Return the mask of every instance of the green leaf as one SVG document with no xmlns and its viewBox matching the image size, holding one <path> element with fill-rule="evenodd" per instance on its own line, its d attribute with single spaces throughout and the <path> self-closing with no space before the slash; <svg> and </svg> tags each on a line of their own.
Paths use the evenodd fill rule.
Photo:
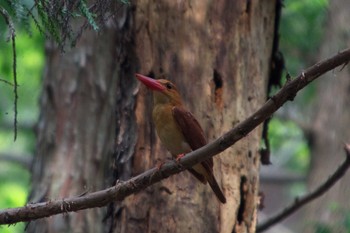
<svg viewBox="0 0 350 233">
<path fill-rule="evenodd" d="M 86 17 L 86 18 L 91 26 L 92 26 L 95 31 L 98 31 L 99 29 L 99 28 L 95 21 L 94 16 L 89 10 L 86 4 L 85 0 L 81 0 L 79 5 L 79 9 L 84 17 Z"/>
</svg>

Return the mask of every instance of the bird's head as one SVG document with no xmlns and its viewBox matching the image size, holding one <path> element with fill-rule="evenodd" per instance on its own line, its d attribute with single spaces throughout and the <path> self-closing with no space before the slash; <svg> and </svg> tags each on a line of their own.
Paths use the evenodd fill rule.
<svg viewBox="0 0 350 233">
<path fill-rule="evenodd" d="M 139 80 L 150 89 L 153 91 L 154 100 L 154 104 L 167 104 L 178 105 L 182 103 L 181 97 L 175 85 L 169 81 L 165 79 L 162 79 L 156 80 L 140 74 L 135 74 L 136 78 Z"/>
</svg>

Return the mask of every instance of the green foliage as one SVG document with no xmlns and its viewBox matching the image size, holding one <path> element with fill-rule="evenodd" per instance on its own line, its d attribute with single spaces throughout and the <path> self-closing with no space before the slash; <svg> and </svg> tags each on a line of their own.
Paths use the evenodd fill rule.
<svg viewBox="0 0 350 233">
<path fill-rule="evenodd" d="M 30 33 L 30 27 L 29 22 L 33 21 L 40 32 L 47 37 L 52 39 L 58 43 L 62 49 L 63 49 L 67 41 L 73 42 L 77 40 L 80 35 L 82 30 L 86 29 L 89 24 L 94 31 L 99 31 L 107 18 L 114 14 L 113 9 L 116 9 L 115 5 L 119 3 L 124 4 L 131 4 L 126 0 L 115 1 L 113 0 L 96 0 L 87 5 L 86 0 L 69 0 L 65 1 L 57 0 L 4 0 L 0 2 L 0 7 L 6 10 L 12 17 L 11 19 L 16 22 L 18 27 L 23 27 Z M 72 21 L 74 19 L 79 19 L 75 21 L 75 26 Z M 6 28 L 6 25 L 2 25 L 0 24 L 2 28 Z"/>
<path fill-rule="evenodd" d="M 306 68 L 317 60 L 317 51 L 320 45 L 322 38 L 328 4 L 328 0 L 312 0 L 308 1 L 300 0 L 283 0 L 284 6 L 282 10 L 282 14 L 280 28 L 280 49 L 284 55 L 286 64 L 287 71 L 291 73 L 292 76 L 302 72 L 302 69 Z M 274 118 L 271 122 L 269 128 L 269 136 L 271 144 L 272 160 L 273 164 L 282 166 L 299 173 L 305 174 L 309 165 L 309 159 L 310 153 L 307 141 L 301 128 L 291 120 Z M 305 116 L 314 98 L 315 88 L 312 84 L 306 89 L 301 91 L 292 103 L 286 105 L 279 111 L 292 115 L 293 119 L 305 123 Z M 296 190 L 301 191 L 302 186 L 298 186 Z M 272 90 L 271 94 L 277 90 Z"/>
<path fill-rule="evenodd" d="M 344 217 L 343 224 L 345 228 L 346 229 L 347 229 L 349 233 L 350 229 L 350 212 L 346 212 L 345 216 Z"/>
<path fill-rule="evenodd" d="M 120 3 L 121 1 L 124 5 L 125 4 L 129 5 L 130 3 L 130 1 L 126 0 L 120 0 Z"/>
<path fill-rule="evenodd" d="M 28 1 L 12 0 L 4 0 L 0 1 L 0 7 L 1 7 L 7 11 L 11 17 L 11 20 L 15 22 L 17 26 L 21 28 L 22 29 L 29 29 L 30 20 L 28 20 L 28 17 L 26 12 Z M 0 22 L 2 32 L 6 31 L 7 26 L 5 22 L 1 18 L 1 24 Z M 26 31 L 30 33 L 30 30 Z"/>
<path fill-rule="evenodd" d="M 283 8 L 281 21 L 280 34 L 280 46 L 281 50 L 286 57 L 286 65 L 289 72 L 293 75 L 297 74 L 306 66 L 311 65 L 310 61 L 315 60 L 315 54 L 317 54 L 317 50 L 323 37 L 325 20 L 326 20 L 326 12 L 328 5 L 328 0 L 311 0 L 307 1 L 299 0 L 285 0 L 284 3 L 285 7 Z"/>
<path fill-rule="evenodd" d="M 26 231 L 24 231 L 25 227 L 25 224 L 21 223 L 18 224 L 6 226 L 2 225 L 0 225 L 0 233 L 22 233 Z"/>
<path fill-rule="evenodd" d="M 311 0 L 307 1 L 299 0 L 285 0 L 282 12 L 280 31 L 280 49 L 284 55 L 286 68 L 292 77 L 302 72 L 307 67 L 319 60 L 318 55 L 318 50 L 323 37 L 327 14 L 328 0 Z M 310 107 L 309 104 L 313 101 L 316 89 L 314 84 L 312 82 L 307 89 L 301 91 L 295 100 L 295 104 L 301 113 L 305 112 Z"/>
<path fill-rule="evenodd" d="M 342 216 L 340 221 L 333 222 L 330 224 L 319 222 L 313 223 L 313 226 L 316 233 L 325 233 L 344 232 L 350 232 L 350 214 L 349 210 L 346 210 L 338 205 L 338 207 L 337 208 L 332 210 L 333 213 L 331 214 L 337 213 L 335 214 L 339 214 Z"/>
<path fill-rule="evenodd" d="M 88 8 L 85 1 L 83 0 L 81 0 L 79 5 L 79 9 L 80 11 L 83 15 L 88 21 L 91 26 L 92 26 L 95 31 L 97 31 L 99 30 L 99 26 L 96 23 L 94 17 L 96 17 L 96 15 L 91 14 L 91 13 Z"/>
<path fill-rule="evenodd" d="M 333 233 L 333 231 L 330 226 L 326 225 L 328 224 L 317 223 L 316 225 L 315 223 L 315 233 Z"/>
<path fill-rule="evenodd" d="M 52 38 L 57 42 L 60 44 L 61 42 L 61 38 L 59 30 L 59 26 L 58 23 L 51 19 L 49 15 L 45 12 L 45 5 L 42 3 L 46 3 L 42 1 L 36 5 L 37 13 L 39 16 L 41 20 L 41 25 L 39 22 L 35 17 L 35 15 L 33 18 L 36 25 L 39 31 L 45 35 L 47 34 L 43 28 L 45 28 L 48 32 L 51 37 Z"/>
<path fill-rule="evenodd" d="M 308 167 L 309 163 L 309 149 L 304 136 L 303 132 L 294 122 L 290 121 L 282 121 L 274 118 L 270 121 L 269 128 L 269 135 L 270 139 L 271 151 L 274 156 L 273 164 L 281 166 L 287 166 L 291 170 L 302 173 L 305 173 Z"/>
<path fill-rule="evenodd" d="M 0 167 L 0 209 L 23 206 L 26 202 L 29 189 L 29 172 L 24 170 L 20 166 L 5 162 L 1 160 Z M 7 233 L 24 232 L 24 223 L 8 226 L 0 226 L 0 233 Z M 1 135 L 0 138 L 3 138 L 3 135 Z"/>
</svg>

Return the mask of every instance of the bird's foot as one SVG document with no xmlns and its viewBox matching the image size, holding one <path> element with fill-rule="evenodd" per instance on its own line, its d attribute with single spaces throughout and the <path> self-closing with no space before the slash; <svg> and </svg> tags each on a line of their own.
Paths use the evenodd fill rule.
<svg viewBox="0 0 350 233">
<path fill-rule="evenodd" d="M 157 161 L 156 165 L 157 171 L 159 171 L 165 163 L 164 161 Z"/>
<path fill-rule="evenodd" d="M 176 161 L 177 162 L 179 162 L 181 158 L 183 158 L 185 155 L 185 153 L 183 153 L 178 155 L 177 154 Z"/>
</svg>

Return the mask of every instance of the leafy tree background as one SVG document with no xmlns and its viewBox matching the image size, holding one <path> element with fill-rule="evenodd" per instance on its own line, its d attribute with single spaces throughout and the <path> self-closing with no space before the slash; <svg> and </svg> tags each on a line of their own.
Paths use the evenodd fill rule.
<svg viewBox="0 0 350 233">
<path fill-rule="evenodd" d="M 38 117 L 38 99 L 41 89 L 41 78 L 43 71 L 45 59 L 44 55 L 45 35 L 41 32 L 37 22 L 24 20 L 26 13 L 23 8 L 19 8 L 14 12 L 10 12 L 15 21 L 16 31 L 17 71 L 19 88 L 18 113 L 19 130 L 17 140 L 13 142 L 13 86 L 0 81 L 0 209 L 25 205 L 30 188 L 30 175 L 27 169 L 20 163 L 8 161 L 5 155 L 18 156 L 24 161 L 30 160 L 35 148 L 35 123 Z M 328 4 L 328 0 L 285 0 L 280 27 L 280 48 L 285 57 L 287 71 L 293 76 L 299 73 L 304 68 L 317 61 L 317 53 L 323 34 Z M 272 152 L 272 165 L 263 169 L 269 169 L 273 166 L 282 168 L 297 174 L 306 174 L 309 165 L 310 155 L 306 137 L 303 132 L 302 127 L 298 122 L 303 118 L 305 111 L 309 111 L 314 95 L 315 89 L 313 84 L 294 100 L 282 109 L 270 123 L 269 128 L 269 134 Z M 0 22 L 0 79 L 13 83 L 12 64 L 12 47 L 8 39 L 8 29 L 3 19 Z M 294 196 L 305 192 L 305 182 L 299 181 L 287 186 L 286 196 L 291 200 Z M 0 226 L 0 233 L 7 232 L 22 232 L 24 228 L 24 223 L 13 226 Z M 79 15 L 89 19 L 90 26 L 95 29 L 99 29 L 96 23 L 99 19 L 85 11 L 85 15 Z M 62 40 L 63 36 L 57 30 L 58 25 L 50 26 L 50 32 L 57 40 Z M 22 1 L 28 6 L 33 5 L 32 1 Z M 69 37 L 73 42 L 76 34 L 72 33 Z M 43 25 L 50 25 L 50 21 L 44 20 Z M 81 12 L 84 12 L 84 6 L 82 6 Z M 1 1 L 0 6 L 5 3 Z"/>
<path fill-rule="evenodd" d="M 280 48 L 285 58 L 285 65 L 287 71 L 292 77 L 302 72 L 303 69 L 317 62 L 317 53 L 322 39 L 327 11 L 328 4 L 328 0 L 315 0 L 311 1 L 284 1 L 284 9 L 283 7 L 280 29 Z M 309 164 L 310 155 L 306 139 L 302 129 L 302 125 L 303 119 L 309 110 L 313 100 L 315 91 L 315 85 L 313 82 L 309 87 L 302 91 L 295 99 L 284 106 L 271 121 L 269 125 L 269 133 L 272 152 L 272 156 L 273 164 L 298 173 L 306 174 Z M 299 191 L 293 193 L 292 195 L 303 193 L 303 187 L 299 187 Z"/>
<path fill-rule="evenodd" d="M 305 125 L 313 110 L 313 105 L 315 98 L 316 84 L 312 83 L 307 88 L 301 91 L 295 99 L 284 106 L 275 114 L 269 124 L 269 136 L 271 147 L 271 154 L 272 166 L 261 166 L 262 174 L 270 174 L 271 170 L 278 170 L 270 175 L 275 177 L 271 179 L 269 175 L 266 178 L 262 175 L 261 180 L 261 186 L 262 190 L 266 196 L 266 205 L 265 212 L 267 218 L 288 203 L 293 202 L 294 198 L 307 193 L 307 188 L 305 180 L 307 176 L 310 164 L 310 151 L 308 133 Z M 329 6 L 329 2 L 325 0 L 316 0 L 314 1 L 284 1 L 280 29 L 280 49 L 284 56 L 285 60 L 286 71 L 284 77 L 287 71 L 292 77 L 302 72 L 304 68 L 308 67 L 318 61 L 318 51 L 323 38 L 327 16 L 327 11 Z M 288 227 L 296 232 L 302 232 L 302 226 L 305 222 L 301 210 L 283 222 Z M 290 177 L 289 181 L 274 183 L 272 190 L 269 184 L 274 182 L 276 176 Z M 279 197 L 278 202 L 272 199 Z M 286 229 L 280 229 L 275 232 L 281 231 Z M 323 228 L 319 230 L 323 233 Z M 273 194 L 270 192 L 278 192 Z"/>
</svg>

